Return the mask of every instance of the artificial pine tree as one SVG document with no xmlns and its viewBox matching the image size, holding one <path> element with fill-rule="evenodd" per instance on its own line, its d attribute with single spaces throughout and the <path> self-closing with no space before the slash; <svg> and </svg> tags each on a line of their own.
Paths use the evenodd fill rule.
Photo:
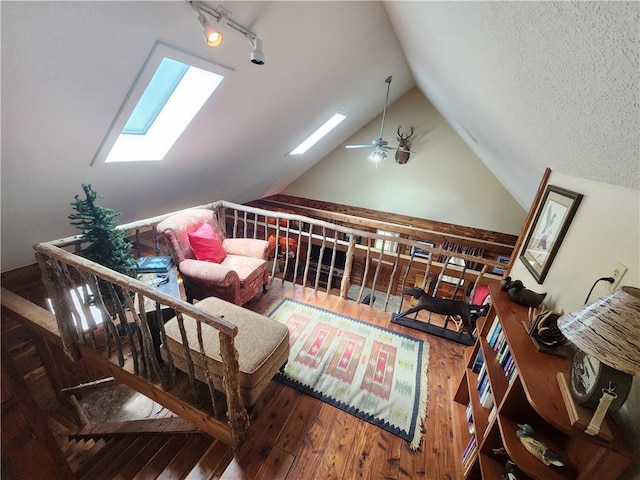
<svg viewBox="0 0 640 480">
<path fill-rule="evenodd" d="M 96 198 L 103 198 L 96 193 L 89 184 L 82 184 L 86 199 L 81 199 L 79 195 L 74 196 L 75 201 L 71 204 L 76 212 L 68 216 L 72 225 L 81 230 L 83 242 L 88 242 L 89 246 L 82 251 L 81 255 L 86 258 L 118 272 L 135 278 L 136 261 L 131 251 L 131 245 L 125 240 L 123 230 L 116 230 L 117 224 L 116 218 L 121 214 L 110 209 L 103 207 L 96 203 Z"/>
</svg>

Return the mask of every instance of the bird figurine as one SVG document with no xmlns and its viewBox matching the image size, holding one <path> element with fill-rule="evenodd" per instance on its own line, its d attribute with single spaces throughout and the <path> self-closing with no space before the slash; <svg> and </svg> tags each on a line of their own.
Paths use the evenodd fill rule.
<svg viewBox="0 0 640 480">
<path fill-rule="evenodd" d="M 518 424 L 519 430 L 517 430 L 516 434 L 525 448 L 533 455 L 546 465 L 564 466 L 564 462 L 562 462 L 557 454 L 552 451 L 543 443 L 533 438 L 534 431 L 530 424 Z"/>
<path fill-rule="evenodd" d="M 501 289 L 506 292 L 511 300 L 521 305 L 534 308 L 540 305 L 546 296 L 546 293 L 537 293 L 525 288 L 523 284 L 520 280 L 512 280 L 511 277 L 506 277 L 502 284 Z"/>
</svg>

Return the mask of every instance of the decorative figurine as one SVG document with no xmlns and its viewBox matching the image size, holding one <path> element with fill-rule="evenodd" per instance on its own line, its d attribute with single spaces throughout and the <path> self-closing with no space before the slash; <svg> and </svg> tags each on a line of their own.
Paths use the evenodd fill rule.
<svg viewBox="0 0 640 480">
<path fill-rule="evenodd" d="M 546 465 L 564 466 L 564 462 L 561 461 L 557 454 L 552 451 L 543 443 L 533 438 L 534 431 L 530 424 L 518 424 L 519 429 L 516 433 L 521 442 L 527 450 Z"/>
<path fill-rule="evenodd" d="M 510 277 L 506 277 L 503 282 L 501 289 L 507 292 L 510 299 L 516 303 L 529 307 L 536 307 L 540 305 L 546 296 L 546 293 L 537 293 L 525 288 L 522 282 L 519 280 L 512 281 Z"/>
</svg>

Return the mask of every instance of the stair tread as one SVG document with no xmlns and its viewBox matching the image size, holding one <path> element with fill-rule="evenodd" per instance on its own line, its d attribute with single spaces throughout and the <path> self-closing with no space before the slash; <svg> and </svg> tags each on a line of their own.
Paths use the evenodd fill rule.
<svg viewBox="0 0 640 480">
<path fill-rule="evenodd" d="M 220 476 L 230 462 L 233 457 L 233 452 L 231 447 L 216 439 L 202 455 L 184 480 L 200 480 Z"/>
<path fill-rule="evenodd" d="M 113 439 L 108 442 L 107 446 L 96 455 L 100 458 L 94 458 L 95 461 L 89 462 L 86 469 L 81 472 L 78 472 L 77 477 L 81 479 L 85 478 L 88 480 L 92 480 L 115 459 L 131 445 L 135 439 L 135 437 L 125 437 L 121 439 Z"/>
<path fill-rule="evenodd" d="M 151 478 L 156 478 L 190 439 L 192 435 L 175 435 L 170 438 L 134 477 L 135 479 L 144 480 Z"/>
<path fill-rule="evenodd" d="M 127 464 L 129 460 L 133 457 L 149 442 L 149 438 L 142 436 L 132 437 L 134 440 L 123 450 L 115 458 L 111 457 L 110 461 L 97 472 L 93 478 L 93 480 L 109 480 L 113 479 L 115 474 L 123 468 L 123 466 Z"/>
<path fill-rule="evenodd" d="M 173 480 L 177 478 L 183 478 L 192 468 L 199 458 L 207 449 L 212 442 L 212 438 L 207 435 L 201 434 L 193 436 L 176 455 L 166 467 L 163 472 L 159 475 L 157 480 Z"/>
<path fill-rule="evenodd" d="M 144 446 L 138 451 L 134 457 L 130 459 L 114 477 L 114 480 L 131 480 L 152 458 L 157 452 L 171 437 L 165 436 L 152 436 Z"/>
</svg>

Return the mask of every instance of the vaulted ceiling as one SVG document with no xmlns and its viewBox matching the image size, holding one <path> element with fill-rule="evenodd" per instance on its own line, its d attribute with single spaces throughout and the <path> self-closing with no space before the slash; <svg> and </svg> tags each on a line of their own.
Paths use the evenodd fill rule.
<svg viewBox="0 0 640 480">
<path fill-rule="evenodd" d="M 262 39 L 267 64 L 258 67 L 249 62 L 250 43 L 237 32 L 227 30 L 224 45 L 212 50 L 205 45 L 194 11 L 184 2 L 5 2 L 0 2 L 2 55 L 2 270 L 26 263 L 31 243 L 69 235 L 69 204 L 82 182 L 89 183 L 129 220 L 220 199 L 242 202 L 260 197 L 278 185 L 287 185 L 381 113 L 385 77 L 393 75 L 390 104 L 417 86 L 524 208 L 528 208 L 544 168 L 634 189 L 640 188 L 639 132 L 639 4 L 633 2 L 222 2 L 234 20 L 257 32 Z M 152 47 L 157 40 L 233 69 L 162 162 L 150 164 L 90 164 Z M 286 154 L 338 109 L 348 114 L 347 120 L 306 155 L 294 159 Z"/>
</svg>

